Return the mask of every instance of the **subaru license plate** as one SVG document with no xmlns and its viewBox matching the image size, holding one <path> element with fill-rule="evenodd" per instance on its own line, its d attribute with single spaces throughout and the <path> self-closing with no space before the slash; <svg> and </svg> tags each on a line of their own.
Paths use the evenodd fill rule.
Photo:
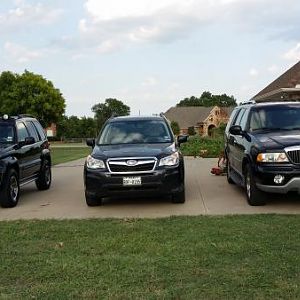
<svg viewBox="0 0 300 300">
<path fill-rule="evenodd" d="M 123 186 L 137 186 L 142 184 L 141 177 L 123 177 Z"/>
</svg>

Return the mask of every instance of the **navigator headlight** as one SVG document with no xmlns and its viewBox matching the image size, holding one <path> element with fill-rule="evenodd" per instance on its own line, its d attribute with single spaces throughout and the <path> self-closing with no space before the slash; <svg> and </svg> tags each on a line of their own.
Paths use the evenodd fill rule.
<svg viewBox="0 0 300 300">
<path fill-rule="evenodd" d="M 276 163 L 289 162 L 289 161 L 285 153 L 283 152 L 280 152 L 276 153 L 259 153 L 257 157 L 257 162 L 264 163 Z"/>
</svg>

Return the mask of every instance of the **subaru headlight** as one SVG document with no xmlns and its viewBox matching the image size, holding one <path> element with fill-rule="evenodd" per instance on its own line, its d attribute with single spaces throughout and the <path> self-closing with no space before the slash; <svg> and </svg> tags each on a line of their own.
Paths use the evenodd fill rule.
<svg viewBox="0 0 300 300">
<path fill-rule="evenodd" d="M 174 152 L 172 155 L 165 157 L 161 159 L 160 158 L 159 166 L 173 166 L 178 165 L 179 161 L 179 154 L 178 152 Z"/>
<path fill-rule="evenodd" d="M 90 154 L 87 158 L 86 162 L 87 166 L 87 168 L 92 169 L 105 169 L 105 164 L 103 160 L 101 160 L 93 158 Z"/>
<path fill-rule="evenodd" d="M 283 152 L 280 152 L 276 153 L 259 153 L 257 157 L 257 162 L 264 163 L 276 163 L 289 162 L 289 161 L 285 153 Z"/>
</svg>

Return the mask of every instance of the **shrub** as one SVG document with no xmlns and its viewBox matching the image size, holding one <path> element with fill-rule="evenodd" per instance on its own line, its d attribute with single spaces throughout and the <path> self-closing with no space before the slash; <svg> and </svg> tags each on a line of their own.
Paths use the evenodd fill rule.
<svg viewBox="0 0 300 300">
<path fill-rule="evenodd" d="M 207 137 L 193 136 L 195 137 L 190 137 L 187 143 L 182 144 L 181 149 L 182 153 L 186 156 L 191 156 L 212 157 L 217 157 L 221 154 L 219 153 L 224 150 L 224 142 L 223 137 L 213 138 Z"/>
</svg>

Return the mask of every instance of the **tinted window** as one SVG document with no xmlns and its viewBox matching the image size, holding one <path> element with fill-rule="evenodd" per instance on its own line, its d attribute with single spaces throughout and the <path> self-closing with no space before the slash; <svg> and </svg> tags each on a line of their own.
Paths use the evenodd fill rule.
<svg viewBox="0 0 300 300">
<path fill-rule="evenodd" d="M 245 110 L 245 112 L 244 112 L 239 124 L 237 125 L 240 125 L 243 131 L 244 130 L 245 130 L 247 126 L 249 113 L 249 110 Z"/>
<path fill-rule="evenodd" d="M 41 140 L 45 140 L 46 138 L 46 136 L 44 130 L 40 124 L 39 122 L 35 121 L 33 121 L 33 123 L 35 126 L 39 135 L 40 139 Z"/>
<path fill-rule="evenodd" d="M 31 137 L 35 137 L 34 138 L 36 142 L 40 140 L 38 135 L 37 131 L 32 122 L 28 122 L 27 120 L 26 125 L 26 126 L 28 130 Z"/>
<path fill-rule="evenodd" d="M 22 122 L 18 122 L 17 125 L 18 141 L 18 142 L 22 142 L 25 141 L 25 138 L 30 136 L 29 135 L 28 130 L 26 128 L 24 123 Z"/>
<path fill-rule="evenodd" d="M 245 112 L 245 109 L 241 109 L 234 122 L 233 125 L 240 125 L 242 118 Z"/>
<path fill-rule="evenodd" d="M 12 144 L 14 142 L 15 136 L 14 131 L 14 127 L 11 125 L 3 123 L 0 123 L 0 144 Z"/>
<path fill-rule="evenodd" d="M 226 131 L 228 131 L 230 126 L 234 125 L 232 124 L 234 119 L 235 119 L 236 116 L 239 111 L 240 110 L 236 109 L 231 113 L 230 118 L 228 122 L 226 127 Z"/>
<path fill-rule="evenodd" d="M 120 121 L 108 123 L 103 130 L 99 140 L 99 144 L 129 144 L 152 143 L 168 143 L 172 142 L 172 138 L 167 126 L 164 121 L 148 120 L 141 120 L 137 121 Z"/>
</svg>

